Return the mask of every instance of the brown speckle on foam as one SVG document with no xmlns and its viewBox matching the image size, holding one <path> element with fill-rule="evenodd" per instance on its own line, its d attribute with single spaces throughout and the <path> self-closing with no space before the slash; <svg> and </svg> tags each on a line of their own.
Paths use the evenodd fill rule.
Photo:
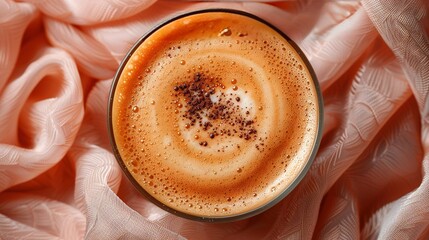
<svg viewBox="0 0 429 240">
<path fill-rule="evenodd" d="M 207 132 L 210 139 L 214 139 L 217 136 L 225 136 L 232 137 L 236 136 L 246 140 L 257 140 L 257 132 L 254 120 L 249 118 L 249 110 L 244 115 L 237 104 L 241 98 L 236 96 L 235 101 L 231 101 L 222 90 L 226 87 L 220 82 L 214 81 L 214 77 L 209 77 L 199 72 L 194 74 L 193 79 L 181 81 L 177 82 L 173 87 L 174 95 L 177 99 L 172 102 L 179 108 L 184 108 L 184 111 L 178 111 L 182 114 L 181 117 L 188 123 L 184 124 L 187 129 L 193 127 L 199 127 L 198 131 L 203 131 Z M 209 145 L 209 139 L 202 139 L 198 145 L 205 147 Z M 218 101 L 213 102 L 211 98 L 212 94 L 218 97 Z M 180 99 L 185 99 L 184 104 L 178 103 Z M 194 137 L 195 140 L 201 139 L 197 134 Z M 231 89 L 236 90 L 239 88 L 235 85 Z M 236 83 L 236 78 L 230 81 Z"/>
</svg>

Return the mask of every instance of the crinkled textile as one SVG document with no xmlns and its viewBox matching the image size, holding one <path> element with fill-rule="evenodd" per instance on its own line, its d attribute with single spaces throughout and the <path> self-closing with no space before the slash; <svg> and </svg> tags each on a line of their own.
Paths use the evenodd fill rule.
<svg viewBox="0 0 429 240">
<path fill-rule="evenodd" d="M 312 239 L 429 239 L 429 2 L 425 0 L 406 0 L 320 1 L 314 0 L 259 2 L 202 2 L 155 0 L 19 0 L 0 0 L 0 239 Z M 247 11 L 269 21 L 287 34 L 304 50 L 315 70 L 324 95 L 325 119 L 322 143 L 313 165 L 299 186 L 279 204 L 260 215 L 238 222 L 217 224 L 197 222 L 180 218 L 163 211 L 138 194 L 122 173 L 112 153 L 107 134 L 106 120 L 107 98 L 113 76 L 123 57 L 138 38 L 162 20 L 184 12 L 212 7 L 222 7 Z"/>
</svg>

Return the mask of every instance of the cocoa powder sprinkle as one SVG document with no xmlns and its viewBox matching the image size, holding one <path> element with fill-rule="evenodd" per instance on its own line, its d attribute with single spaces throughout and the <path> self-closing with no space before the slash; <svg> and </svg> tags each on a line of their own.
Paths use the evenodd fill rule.
<svg viewBox="0 0 429 240">
<path fill-rule="evenodd" d="M 191 80 L 180 80 L 174 85 L 172 89 L 175 93 L 176 100 L 172 103 L 181 109 L 181 116 L 186 124 L 186 128 L 198 126 L 203 131 L 209 131 L 208 135 L 211 140 L 218 136 L 234 136 L 242 138 L 246 140 L 257 140 L 257 132 L 254 120 L 249 118 L 249 112 L 242 114 L 240 108 L 236 102 L 241 102 L 239 97 L 235 97 L 236 103 L 229 100 L 221 90 L 226 87 L 217 78 L 209 77 L 197 71 Z M 204 139 L 198 144 L 205 147 L 210 144 Z M 212 102 L 211 98 L 212 94 L 216 96 L 217 102 Z M 180 107 L 177 103 L 181 102 Z"/>
</svg>

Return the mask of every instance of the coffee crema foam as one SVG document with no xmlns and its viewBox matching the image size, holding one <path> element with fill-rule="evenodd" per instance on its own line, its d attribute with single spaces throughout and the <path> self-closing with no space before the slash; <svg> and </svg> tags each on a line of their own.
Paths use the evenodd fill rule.
<svg viewBox="0 0 429 240">
<path fill-rule="evenodd" d="M 311 75 L 298 53 L 281 35 L 266 25 L 252 18 L 233 13 L 210 12 L 196 14 L 175 20 L 163 26 L 144 40 L 131 56 L 123 69 L 116 87 L 112 109 L 112 125 L 117 148 L 127 169 L 143 189 L 164 205 L 183 213 L 203 217 L 221 217 L 239 215 L 253 210 L 270 202 L 288 188 L 301 172 L 308 161 L 313 150 L 318 132 L 319 106 L 316 89 Z"/>
</svg>

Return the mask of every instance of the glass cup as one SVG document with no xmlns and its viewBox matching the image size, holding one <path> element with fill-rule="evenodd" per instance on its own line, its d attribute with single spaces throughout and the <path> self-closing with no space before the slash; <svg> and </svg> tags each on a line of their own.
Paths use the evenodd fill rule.
<svg viewBox="0 0 429 240">
<path fill-rule="evenodd" d="M 218 222 L 226 222 L 239 220 L 254 216 L 270 208 L 279 202 L 291 192 L 296 187 L 306 174 L 314 159 L 319 146 L 322 132 L 323 120 L 323 102 L 316 76 L 309 62 L 299 47 L 286 35 L 270 23 L 256 16 L 246 12 L 229 9 L 206 9 L 204 10 L 194 11 L 170 18 L 154 28 L 139 39 L 126 55 L 121 64 L 113 80 L 108 105 L 108 128 L 111 145 L 115 156 L 124 173 L 139 192 L 152 202 L 161 208 L 169 212 L 185 218 L 199 221 Z M 115 128 L 122 126 L 121 119 L 115 118 L 114 110 L 115 100 L 118 100 L 120 94 L 118 88 L 118 84 L 123 76 L 127 65 L 131 60 L 138 48 L 149 39 L 155 33 L 159 31 L 163 31 L 165 27 L 172 23 L 200 14 L 215 14 L 217 13 L 225 13 L 239 15 L 243 17 L 252 19 L 262 24 L 271 29 L 282 37 L 290 46 L 304 64 L 304 68 L 307 72 L 311 79 L 309 83 L 314 87 L 315 95 L 315 105 L 317 116 L 314 125 L 314 138 L 312 142 L 306 149 L 309 153 L 305 157 L 304 162 L 294 174 L 287 187 L 276 192 L 276 194 L 267 198 L 263 204 L 258 204 L 241 212 L 230 214 L 226 213 L 222 215 L 214 212 L 211 214 L 196 214 L 191 211 L 184 211 L 179 207 L 174 207 L 156 197 L 153 192 L 144 187 L 141 180 L 136 179 L 136 173 L 133 173 L 132 163 L 126 161 L 125 153 L 120 150 L 124 147 L 118 143 L 120 138 L 125 138 L 120 136 L 115 132 Z M 226 28 L 218 34 L 230 35 L 229 29 Z M 140 158 L 143 165 L 145 160 L 143 156 Z M 226 204 L 230 199 L 226 198 L 225 200 Z M 230 208 L 235 208 L 231 204 Z M 216 212 L 223 210 L 219 209 Z"/>
</svg>

